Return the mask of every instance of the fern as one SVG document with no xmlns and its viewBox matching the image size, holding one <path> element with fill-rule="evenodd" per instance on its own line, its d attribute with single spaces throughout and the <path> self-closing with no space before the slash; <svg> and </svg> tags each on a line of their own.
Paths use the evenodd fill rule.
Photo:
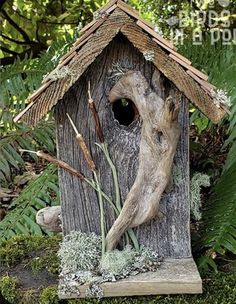
<svg viewBox="0 0 236 304">
<path fill-rule="evenodd" d="M 236 254 L 236 182 L 236 163 L 235 159 L 236 151 L 236 88 L 235 84 L 236 66 L 236 45 L 224 45 L 220 42 L 212 46 L 207 38 L 203 46 L 192 45 L 192 42 L 186 43 L 181 50 L 187 57 L 191 58 L 193 65 L 209 74 L 210 81 L 218 88 L 226 90 L 231 99 L 231 115 L 226 117 L 220 124 L 228 125 L 228 137 L 222 149 L 227 147 L 231 147 L 221 176 L 214 188 L 212 195 L 207 205 L 207 209 L 203 211 L 203 226 L 200 230 L 200 237 L 194 243 L 195 252 L 204 252 L 204 255 L 199 258 L 198 265 L 202 270 L 206 270 L 210 267 L 217 271 L 217 266 L 214 261 L 215 255 L 220 254 L 224 255 L 227 251 Z M 191 122 L 197 126 L 200 133 L 207 128 L 213 128 L 213 126 L 206 117 L 203 116 L 199 111 L 195 111 L 191 118 Z"/>
<path fill-rule="evenodd" d="M 41 175 L 34 180 L 30 182 L 20 194 L 18 198 L 14 199 L 10 206 L 10 211 L 7 215 L 0 223 L 0 242 L 18 234 L 31 235 L 31 234 L 38 235 L 42 235 L 43 231 L 40 226 L 35 223 L 35 216 L 37 211 L 49 205 L 59 205 L 59 193 L 57 183 L 58 185 L 57 168 L 52 165 L 48 165 L 48 166 Z"/>
<path fill-rule="evenodd" d="M 2 136 L 0 139 L 0 183 L 6 186 L 12 177 L 12 172 L 19 169 L 24 166 L 24 162 L 19 152 L 19 148 L 33 150 L 40 149 L 44 149 L 52 153 L 55 153 L 54 128 L 53 119 L 49 116 L 46 121 L 42 121 L 33 129 L 23 124 L 14 125 L 13 121 L 13 117 L 25 108 L 25 102 L 30 94 L 38 87 L 45 73 L 51 71 L 57 64 L 60 58 L 67 50 L 70 44 L 73 40 L 71 36 L 67 35 L 62 39 L 55 43 L 45 52 L 41 54 L 40 58 L 34 59 L 26 58 L 21 61 L 19 59 L 12 65 L 0 69 L 1 74 L 0 89 L 0 100 L 1 104 L 0 115 L 0 132 Z M 38 159 L 33 156 L 35 161 Z"/>
<path fill-rule="evenodd" d="M 231 102 L 231 115 L 227 116 L 222 122 L 222 124 L 226 122 L 228 123 L 228 137 L 222 149 L 226 149 L 227 145 L 231 147 L 226 162 L 225 169 L 229 168 L 233 163 L 236 150 L 236 88 L 235 84 L 236 66 L 236 45 L 233 44 L 229 45 L 222 45 L 221 41 L 212 46 L 209 38 L 203 42 L 203 46 L 192 45 L 193 42 L 185 43 L 181 50 L 186 56 L 192 60 L 194 66 L 203 70 L 209 75 L 209 81 L 214 84 L 217 88 L 225 90 L 230 98 Z M 198 111 L 196 111 L 190 121 L 200 125 L 200 131 L 202 131 L 209 126 L 214 127 L 208 122 L 210 121 Z"/>
<path fill-rule="evenodd" d="M 15 129 L 8 132 L 8 134 L 0 139 L 0 178 L 1 184 L 7 184 L 12 178 L 12 172 L 14 172 L 14 169 L 18 170 L 22 167 L 24 167 L 24 161 L 18 151 L 19 148 L 33 150 L 44 149 L 53 153 L 55 152 L 54 131 L 54 126 L 52 122 L 48 122 L 42 121 L 37 127 L 36 129 L 32 129 L 24 125 L 20 125 Z M 36 162 L 38 157 L 33 156 L 32 156 Z"/>
<path fill-rule="evenodd" d="M 223 256 L 227 251 L 236 254 L 236 182 L 236 162 L 235 159 L 233 165 L 229 169 L 225 170 L 220 179 L 214 188 L 213 193 L 209 201 L 208 207 L 203 214 L 204 225 L 201 230 L 200 238 L 195 243 L 195 247 L 199 250 L 203 249 L 206 251 L 206 255 L 214 257 L 214 252 L 215 252 Z M 209 263 L 209 257 L 206 259 L 201 259 L 201 267 L 206 267 L 206 263 Z"/>
</svg>

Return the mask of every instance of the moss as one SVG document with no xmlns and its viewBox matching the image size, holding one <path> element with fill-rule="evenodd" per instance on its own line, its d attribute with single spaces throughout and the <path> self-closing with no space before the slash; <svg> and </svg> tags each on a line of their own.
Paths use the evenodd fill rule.
<svg viewBox="0 0 236 304">
<path fill-rule="evenodd" d="M 37 272 L 43 269 L 46 269 L 49 273 L 54 274 L 58 274 L 59 272 L 59 261 L 56 253 L 50 254 L 52 255 L 46 254 L 45 256 L 39 257 L 35 257 L 30 263 L 31 269 L 34 271 L 32 272 Z"/>
<path fill-rule="evenodd" d="M 57 294 L 57 286 L 50 286 L 50 287 L 43 289 L 41 293 L 40 292 L 39 300 L 40 304 L 58 304 L 59 302 L 59 300 Z"/>
<path fill-rule="evenodd" d="M 0 257 L 1 265 L 9 267 L 19 263 L 23 260 L 29 259 L 31 268 L 36 271 L 45 268 L 51 273 L 58 273 L 59 263 L 57 255 L 57 252 L 59 248 L 59 243 L 61 240 L 61 236 L 55 236 L 51 237 L 43 236 L 16 236 L 7 241 L 1 242 L 0 253 Z"/>
<path fill-rule="evenodd" d="M 15 277 L 5 276 L 0 278 L 0 291 L 3 297 L 9 302 L 13 304 L 14 304 L 17 302 L 18 294 L 17 288 L 18 284 L 18 282 L 16 278 Z"/>
</svg>

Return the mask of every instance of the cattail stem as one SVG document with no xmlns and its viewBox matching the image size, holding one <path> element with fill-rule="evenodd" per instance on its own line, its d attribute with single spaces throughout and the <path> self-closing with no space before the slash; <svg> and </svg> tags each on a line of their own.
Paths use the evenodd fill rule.
<svg viewBox="0 0 236 304">
<path fill-rule="evenodd" d="M 100 209 L 100 224 L 102 243 L 102 256 L 105 254 L 106 244 L 105 228 L 104 221 L 104 207 L 102 193 L 101 187 L 98 178 L 96 171 L 96 167 L 89 150 L 82 135 L 80 134 L 71 118 L 70 117 L 68 113 L 67 114 L 67 115 L 72 126 L 76 134 L 76 138 L 83 153 L 88 166 L 93 173 L 94 177 L 97 187 L 98 198 Z"/>
<path fill-rule="evenodd" d="M 91 154 L 87 146 L 83 137 L 79 132 L 69 114 L 67 112 L 67 116 L 76 134 L 76 139 L 78 142 L 88 166 L 93 173 L 96 169 L 96 167 L 91 155 Z"/>
<path fill-rule="evenodd" d="M 110 157 L 107 145 L 106 143 L 102 143 L 101 145 L 97 144 L 96 144 L 103 152 L 110 167 L 112 172 L 113 180 L 115 189 L 116 203 L 115 203 L 117 208 L 119 211 L 120 212 L 122 208 L 121 203 L 120 191 L 118 177 L 116 168 Z"/>
<path fill-rule="evenodd" d="M 98 192 L 98 187 L 94 180 L 89 180 L 88 178 L 84 177 L 84 175 L 71 166 L 65 162 L 57 159 L 56 158 L 49 155 L 40 151 L 34 151 L 22 149 L 19 149 L 20 152 L 25 152 L 35 154 L 39 157 L 46 160 L 51 163 L 60 167 L 81 179 L 81 181 L 84 181 L 90 185 L 94 190 Z M 102 196 L 110 205 L 113 209 L 115 211 L 116 215 L 119 215 L 119 211 L 117 209 L 115 205 L 109 197 L 109 196 L 102 191 L 101 192 Z"/>
<path fill-rule="evenodd" d="M 65 162 L 54 157 L 41 151 L 33 151 L 21 149 L 18 150 L 21 152 L 26 152 L 35 154 L 39 157 L 64 169 L 68 171 L 72 174 L 78 177 L 82 180 L 86 179 L 85 178 L 84 175 L 75 169 Z"/>
<path fill-rule="evenodd" d="M 106 238 L 105 233 L 104 216 L 104 209 L 103 200 L 101 192 L 100 184 L 95 170 L 93 173 L 94 174 L 94 178 L 98 188 L 98 197 L 100 209 L 100 227 L 101 231 L 102 245 L 102 256 L 104 256 L 106 248 Z"/>
<path fill-rule="evenodd" d="M 95 103 L 91 96 L 90 85 L 90 81 L 88 84 L 88 94 L 89 98 L 88 99 L 89 107 L 93 115 L 95 123 L 96 132 L 99 139 L 101 143 L 104 143 L 105 140 L 104 137 L 101 125 L 100 120 L 96 107 Z"/>
<path fill-rule="evenodd" d="M 100 145 L 99 144 L 95 144 L 102 150 L 111 169 L 112 173 L 115 190 L 116 196 L 116 200 L 115 205 L 119 213 L 120 213 L 122 208 L 121 203 L 121 198 L 119 184 L 118 180 L 118 176 L 116 168 L 110 157 L 109 150 L 108 152 L 107 142 L 106 144 L 105 142 Z M 126 233 L 125 232 L 126 244 L 130 243 L 129 242 L 127 238 L 127 234 L 129 236 L 133 244 L 134 248 L 138 251 L 139 251 L 139 244 L 136 236 L 133 230 L 132 228 L 128 229 Z"/>
</svg>

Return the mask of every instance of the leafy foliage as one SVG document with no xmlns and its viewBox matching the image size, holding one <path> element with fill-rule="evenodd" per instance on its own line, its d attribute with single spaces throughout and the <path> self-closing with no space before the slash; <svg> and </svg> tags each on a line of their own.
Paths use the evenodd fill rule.
<svg viewBox="0 0 236 304">
<path fill-rule="evenodd" d="M 2 1 L 1 18 L 3 18 L 3 22 L 1 22 L 0 29 L 2 33 L 0 36 L 0 42 L 2 47 L 0 53 L 0 57 L 5 57 L 2 62 L 2 65 L 11 64 L 17 56 L 24 60 L 25 55 L 32 53 L 33 57 L 38 57 L 40 53 L 60 37 L 67 33 L 72 35 L 80 28 L 91 20 L 93 16 L 93 12 L 107 1 L 102 0 L 90 1 L 84 0 L 74 1 L 62 0 L 52 0 L 48 1 L 42 0 L 35 1 L 13 0 L 8 0 L 6 1 Z"/>
<path fill-rule="evenodd" d="M 204 248 L 206 252 L 206 257 L 200 258 L 199 263 L 202 269 L 207 269 L 207 264 L 210 264 L 211 267 L 216 268 L 212 259 L 216 254 L 224 255 L 228 251 L 236 255 L 236 202 L 236 160 L 233 165 L 229 169 L 225 170 L 218 182 L 214 188 L 213 193 L 209 201 L 207 209 L 203 214 L 204 225 L 201 231 L 201 237 L 195 242 L 195 246 L 199 249 Z"/>
<path fill-rule="evenodd" d="M 219 89 L 226 91 L 231 101 L 231 115 L 225 119 L 222 123 L 229 121 L 229 128 L 228 132 L 230 135 L 224 146 L 232 144 L 236 138 L 236 132 L 232 130 L 236 130 L 236 121 L 235 117 L 236 111 L 236 89 L 235 85 L 236 63 L 236 45 L 232 44 L 228 45 L 223 45 L 222 40 L 212 46 L 211 44 L 210 37 L 206 36 L 208 37 L 203 41 L 203 45 L 193 45 L 191 41 L 186 41 L 184 45 L 180 47 L 180 52 L 184 54 L 188 58 L 192 61 L 192 65 L 207 73 L 209 76 L 209 81 L 213 84 Z M 207 118 L 202 115 L 199 111 L 195 111 L 191 118 L 191 122 L 197 125 L 198 129 L 200 132 L 204 131 L 207 127 L 212 126 Z"/>
<path fill-rule="evenodd" d="M 236 171 L 235 153 L 236 151 L 236 89 L 235 85 L 236 65 L 236 45 L 223 45 L 221 41 L 217 45 L 212 46 L 207 38 L 203 46 L 194 45 L 190 42 L 185 44 L 181 50 L 186 56 L 192 60 L 193 65 L 203 70 L 209 74 L 210 80 L 216 87 L 227 91 L 231 99 L 231 115 L 225 118 L 220 124 L 228 127 L 228 138 L 221 150 L 231 147 L 229 151 L 222 175 L 213 189 L 213 193 L 207 205 L 206 209 L 203 213 L 203 226 L 201 230 L 200 238 L 195 242 L 194 246 L 197 251 L 205 250 L 205 255 L 199 259 L 199 267 L 205 271 L 209 267 L 217 269 L 215 262 L 213 260 L 215 253 L 224 255 L 226 251 L 236 254 L 236 232 L 235 228 L 236 202 L 236 189 L 235 185 Z M 199 133 L 207 129 L 211 131 L 214 127 L 207 118 L 202 115 L 199 111 L 195 110 L 192 115 L 191 119 L 191 123 L 197 126 Z"/>
<path fill-rule="evenodd" d="M 37 211 L 49 205 L 57 205 L 59 202 L 59 193 L 57 185 L 57 168 L 50 164 L 39 177 L 34 180 L 23 190 L 18 198 L 14 199 L 10 207 L 12 211 L 8 213 L 6 217 L 0 222 L 0 240 L 2 241 L 10 238 L 18 234 L 30 235 L 33 234 L 38 235 L 42 235 L 43 233 L 42 229 L 35 222 L 35 216 Z"/>
<path fill-rule="evenodd" d="M 55 43 L 37 59 L 31 59 L 17 60 L 13 65 L 1 68 L 0 95 L 1 108 L 0 109 L 0 129 L 2 136 L 0 139 L 0 182 L 6 184 L 11 178 L 13 167 L 17 170 L 25 165 L 18 148 L 31 150 L 44 149 L 53 153 L 55 152 L 54 131 L 54 126 L 52 118 L 50 116 L 44 121 L 38 124 L 36 128 L 31 128 L 22 123 L 15 125 L 13 122 L 13 118 L 16 114 L 24 109 L 27 98 L 39 85 L 44 75 L 56 66 L 60 58 L 66 51 L 72 41 L 72 37 L 68 34 L 62 39 Z"/>
</svg>

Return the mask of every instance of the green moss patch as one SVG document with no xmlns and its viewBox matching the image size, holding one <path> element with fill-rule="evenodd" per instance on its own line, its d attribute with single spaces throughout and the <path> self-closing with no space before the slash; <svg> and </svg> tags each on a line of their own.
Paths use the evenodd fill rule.
<svg viewBox="0 0 236 304">
<path fill-rule="evenodd" d="M 56 261 L 58 261 L 57 252 L 59 247 L 58 243 L 62 240 L 60 236 L 47 237 L 37 236 L 16 236 L 7 241 L 2 242 L 0 249 L 0 261 L 1 265 L 8 266 L 8 267 L 13 266 L 19 263 L 28 259 L 37 258 L 37 256 L 41 257 L 42 256 L 44 260 L 49 259 L 50 261 L 54 260 L 54 266 Z M 36 266 L 33 268 L 37 268 Z"/>
<path fill-rule="evenodd" d="M 57 255 L 59 247 L 59 243 L 61 240 L 61 236 L 54 236 L 50 237 L 46 236 L 18 236 L 6 241 L 2 242 L 0 248 L 0 276 L 4 276 L 8 275 L 12 277 L 16 277 L 21 287 L 28 290 L 47 287 L 48 285 L 57 284 L 59 269 L 59 261 Z"/>
<path fill-rule="evenodd" d="M 0 291 L 3 297 L 10 303 L 13 303 L 11 304 L 17 303 L 18 293 L 17 288 L 18 284 L 18 280 L 16 278 L 8 276 L 4 276 L 0 278 Z"/>
</svg>

